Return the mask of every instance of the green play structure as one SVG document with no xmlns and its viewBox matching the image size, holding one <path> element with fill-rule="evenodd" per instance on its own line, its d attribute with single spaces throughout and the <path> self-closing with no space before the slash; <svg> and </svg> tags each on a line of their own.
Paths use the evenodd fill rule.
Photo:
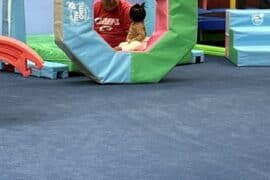
<svg viewBox="0 0 270 180">
<path fill-rule="evenodd" d="M 190 1 L 178 0 L 158 0 L 146 2 L 146 7 L 153 9 L 155 4 L 155 27 L 144 51 L 132 52 L 116 52 L 95 32 L 92 25 L 93 23 L 92 13 L 83 13 L 82 19 L 74 18 L 71 15 L 83 12 L 93 12 L 93 0 L 82 0 L 78 2 L 73 2 L 66 0 L 55 0 L 55 36 L 57 45 L 62 49 L 85 75 L 99 83 L 149 83 L 158 82 L 163 78 L 179 63 L 188 63 L 187 58 L 191 56 L 191 51 L 196 43 L 197 25 L 197 0 Z M 74 7 L 71 11 L 68 7 Z"/>
</svg>

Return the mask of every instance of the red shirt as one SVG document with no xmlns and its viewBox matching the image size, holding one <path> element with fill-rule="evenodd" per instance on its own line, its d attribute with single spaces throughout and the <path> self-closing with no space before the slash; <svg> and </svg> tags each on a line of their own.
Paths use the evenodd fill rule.
<svg viewBox="0 0 270 180">
<path fill-rule="evenodd" d="M 120 0 L 118 6 L 112 10 L 108 11 L 105 10 L 101 1 L 96 2 L 94 5 L 94 27 L 95 31 L 101 35 L 105 41 L 113 47 L 117 46 L 122 42 L 126 40 L 127 33 L 130 25 L 130 21 L 129 14 L 130 6 L 129 2 L 128 2 L 124 0 Z"/>
</svg>

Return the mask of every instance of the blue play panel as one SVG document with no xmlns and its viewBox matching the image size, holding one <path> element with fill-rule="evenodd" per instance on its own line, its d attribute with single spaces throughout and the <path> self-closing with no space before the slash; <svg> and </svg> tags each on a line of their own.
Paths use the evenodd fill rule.
<svg viewBox="0 0 270 180">
<path fill-rule="evenodd" d="M 236 46 L 235 49 L 237 52 L 238 59 L 237 62 L 237 66 L 270 66 L 270 46 Z"/>
<path fill-rule="evenodd" d="M 69 77 L 68 70 L 68 66 L 64 64 L 52 62 L 44 61 L 43 68 L 40 70 L 35 68 L 35 65 L 31 62 L 29 60 L 28 65 L 28 66 L 31 70 L 31 76 L 39 77 L 41 78 L 58 79 L 64 79 Z M 6 70 L 5 63 L 0 61 L 0 70 Z M 14 72 L 19 73 L 19 72 L 16 68 Z"/>
<path fill-rule="evenodd" d="M 4 68 L 4 63 L 0 61 L 0 70 L 3 70 Z"/>
<path fill-rule="evenodd" d="M 239 27 L 231 28 L 232 33 L 233 31 L 234 41 L 234 46 L 247 46 L 245 45 L 252 46 L 269 46 L 270 44 L 269 38 L 270 32 L 270 27 L 266 26 L 267 27 L 257 26 L 253 26 L 249 27 Z"/>
<path fill-rule="evenodd" d="M 199 16 L 199 20 L 198 25 L 199 30 L 225 30 L 225 9 L 213 9 L 207 10 L 203 9 L 199 9 L 198 12 Z"/>
<path fill-rule="evenodd" d="M 200 30 L 224 30 L 225 28 L 225 22 L 224 18 L 210 17 L 203 17 L 199 19 L 198 26 Z"/>
<path fill-rule="evenodd" d="M 29 68 L 33 69 L 32 70 L 32 74 L 31 75 L 36 77 L 40 77 L 52 79 L 56 79 L 58 78 L 63 79 L 68 78 L 68 69 L 67 65 L 64 64 L 51 62 L 45 61 L 42 69 L 40 70 L 36 69 L 33 63 L 29 62 L 28 63 Z"/>
<path fill-rule="evenodd" d="M 196 49 L 192 50 L 192 62 L 193 64 L 198 63 L 203 63 L 205 61 L 205 57 L 204 52 L 203 50 L 194 50 Z"/>
</svg>

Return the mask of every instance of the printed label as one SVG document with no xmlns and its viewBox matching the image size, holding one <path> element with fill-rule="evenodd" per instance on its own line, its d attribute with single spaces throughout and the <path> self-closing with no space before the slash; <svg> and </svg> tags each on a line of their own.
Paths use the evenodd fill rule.
<svg viewBox="0 0 270 180">
<path fill-rule="evenodd" d="M 80 2 L 68 1 L 67 4 L 68 9 L 69 13 L 69 19 L 71 23 L 72 24 L 76 25 L 86 21 L 89 20 L 90 16 L 90 10 L 88 5 L 84 2 Z"/>
<path fill-rule="evenodd" d="M 258 26 L 262 25 L 264 21 L 264 15 L 265 17 L 264 13 L 256 13 L 258 14 L 253 14 L 251 19 L 253 24 L 253 25 Z"/>
</svg>

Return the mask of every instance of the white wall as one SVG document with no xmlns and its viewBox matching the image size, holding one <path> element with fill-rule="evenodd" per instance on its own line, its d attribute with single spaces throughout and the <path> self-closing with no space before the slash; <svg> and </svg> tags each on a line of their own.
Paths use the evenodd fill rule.
<svg viewBox="0 0 270 180">
<path fill-rule="evenodd" d="M 26 24 L 26 28 L 27 34 L 33 34 L 52 33 L 53 31 L 53 0 L 25 0 L 25 4 Z"/>
</svg>

